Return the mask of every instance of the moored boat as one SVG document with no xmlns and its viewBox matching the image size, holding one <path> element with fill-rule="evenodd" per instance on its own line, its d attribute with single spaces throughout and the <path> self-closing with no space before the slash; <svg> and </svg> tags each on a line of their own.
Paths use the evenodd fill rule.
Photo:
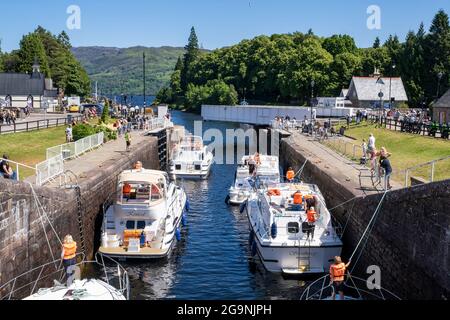
<svg viewBox="0 0 450 320">
<path fill-rule="evenodd" d="M 78 254 L 76 258 L 80 261 L 73 266 L 69 278 L 61 264 L 61 260 L 57 260 L 32 269 L 13 279 L 3 285 L 0 289 L 0 294 L 1 300 L 43 300 L 47 301 L 56 300 L 128 300 L 130 291 L 129 280 L 127 271 L 118 263 L 114 260 L 97 254 L 94 261 L 86 261 L 84 254 Z M 84 277 L 80 275 L 93 267 L 99 269 L 100 277 Z"/>
<path fill-rule="evenodd" d="M 238 166 L 236 172 L 234 184 L 229 188 L 229 195 L 227 199 L 228 202 L 233 205 L 238 205 L 245 202 L 254 188 L 256 182 L 264 184 L 279 183 L 280 181 L 279 160 L 277 156 L 259 155 L 255 155 L 259 161 L 255 161 L 255 156 L 244 156 Z"/>
<path fill-rule="evenodd" d="M 183 189 L 169 181 L 169 177 L 164 171 L 144 170 L 131 170 L 123 172 L 119 177 L 118 185 L 117 200 L 106 212 L 104 219 L 102 231 L 102 243 L 99 252 L 106 256 L 125 259 L 134 258 L 150 259 L 167 257 L 177 240 L 181 238 L 180 229 L 185 222 L 188 205 L 187 197 Z"/>
<path fill-rule="evenodd" d="M 310 184 L 289 184 L 281 183 L 271 185 L 267 188 L 252 193 L 246 203 L 245 208 L 250 223 L 252 248 L 252 252 L 259 255 L 264 266 L 270 272 L 294 275 L 326 272 L 329 265 L 329 261 L 340 254 L 342 249 L 342 242 L 336 231 L 322 195 L 316 185 Z M 308 203 L 314 205 L 308 207 Z"/>
<path fill-rule="evenodd" d="M 187 135 L 182 139 L 180 143 L 176 145 L 173 151 L 169 169 L 171 179 L 207 179 L 210 173 L 212 164 L 214 159 L 213 155 L 204 144 L 201 137 L 191 135 Z"/>
</svg>

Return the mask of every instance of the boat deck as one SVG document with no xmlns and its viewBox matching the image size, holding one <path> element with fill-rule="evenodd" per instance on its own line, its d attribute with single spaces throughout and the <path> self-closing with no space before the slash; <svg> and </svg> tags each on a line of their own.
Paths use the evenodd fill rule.
<svg viewBox="0 0 450 320">
<path fill-rule="evenodd" d="M 146 248 L 141 248 L 139 252 L 128 252 L 127 248 L 126 247 L 122 247 L 110 248 L 100 247 L 99 252 L 105 255 L 115 257 L 130 257 L 137 258 L 162 257 L 166 255 L 168 251 L 159 249 L 144 247 Z"/>
</svg>

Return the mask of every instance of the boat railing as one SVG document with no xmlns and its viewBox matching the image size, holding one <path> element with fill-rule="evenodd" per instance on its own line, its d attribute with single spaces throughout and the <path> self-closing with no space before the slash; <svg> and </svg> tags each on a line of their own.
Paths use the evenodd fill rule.
<svg viewBox="0 0 450 320">
<path fill-rule="evenodd" d="M 368 280 L 351 275 L 348 273 L 343 285 L 345 295 L 347 300 L 401 300 L 399 297 L 390 291 L 371 283 L 374 289 L 370 289 Z M 335 292 L 329 273 L 313 282 L 305 289 L 300 298 L 300 300 L 324 300 L 332 296 Z"/>
<path fill-rule="evenodd" d="M 57 281 L 63 286 L 62 282 L 66 275 L 65 269 L 62 263 L 61 259 L 56 260 L 34 268 L 12 279 L 4 284 L 0 288 L 0 300 L 10 300 L 21 299 L 34 294 L 40 290 L 39 286 L 49 285 L 54 286 L 53 281 Z M 128 273 L 120 264 L 111 258 L 107 257 L 107 261 L 114 263 L 118 267 L 107 267 L 103 255 L 97 253 L 94 261 L 87 261 L 84 253 L 80 253 L 75 257 L 79 262 L 74 265 L 79 268 L 86 267 L 88 264 L 101 266 L 105 275 L 103 280 L 109 285 L 114 287 L 129 300 L 130 289 Z M 113 286 L 117 282 L 118 288 Z"/>
</svg>

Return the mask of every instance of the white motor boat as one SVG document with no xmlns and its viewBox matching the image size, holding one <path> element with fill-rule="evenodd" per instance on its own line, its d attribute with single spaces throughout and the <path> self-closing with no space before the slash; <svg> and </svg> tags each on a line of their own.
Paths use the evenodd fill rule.
<svg viewBox="0 0 450 320">
<path fill-rule="evenodd" d="M 197 136 L 189 135 L 184 137 L 180 143 L 175 146 L 169 168 L 170 175 L 172 179 L 207 179 L 209 175 L 214 158 L 212 153 L 204 146 L 202 138 Z"/>
<path fill-rule="evenodd" d="M 316 185 L 308 184 L 280 184 L 272 184 L 267 188 L 252 193 L 242 210 L 246 210 L 250 225 L 252 249 L 252 254 L 258 254 L 265 268 L 271 272 L 295 275 L 313 273 L 322 273 L 328 271 L 331 259 L 340 255 L 342 248 L 342 242 L 333 225 L 331 216 L 326 206 L 322 195 Z M 313 235 L 308 237 L 309 226 L 307 220 L 307 213 L 305 209 L 306 198 L 312 198 L 315 202 L 315 210 L 318 216 L 315 223 Z M 302 204 L 294 205 L 293 195 L 297 192 L 301 193 Z"/>
<path fill-rule="evenodd" d="M 235 181 L 233 186 L 230 187 L 229 192 L 229 196 L 227 199 L 228 203 L 234 205 L 238 205 L 243 203 L 247 200 L 254 188 L 255 183 L 262 184 L 280 183 L 279 157 L 274 156 L 260 155 L 260 164 L 255 167 L 255 173 L 252 175 L 249 163 L 252 157 L 253 156 L 244 156 L 236 171 Z"/>
<path fill-rule="evenodd" d="M 73 266 L 73 276 L 68 278 L 63 267 L 61 265 L 61 260 L 57 260 L 32 269 L 25 273 L 9 281 L 0 288 L 1 300 L 15 300 L 19 299 L 28 300 L 44 300 L 48 301 L 55 300 L 129 300 L 129 281 L 128 274 L 124 268 L 114 260 L 107 258 L 108 265 L 105 264 L 104 257 L 96 255 L 96 261 L 86 261 L 83 254 L 78 254 L 77 259 L 82 261 Z M 102 278 L 82 278 L 81 273 L 87 269 L 92 269 L 92 266 L 101 267 L 100 273 Z"/>
<path fill-rule="evenodd" d="M 186 222 L 186 211 L 190 209 L 186 194 L 183 189 L 170 182 L 166 172 L 142 169 L 126 171 L 119 175 L 117 201 L 106 212 L 103 223 L 102 242 L 99 252 L 106 256 L 124 259 L 131 258 L 142 258 L 147 259 L 167 257 L 173 247 L 175 242 L 181 238 L 180 228 Z"/>
</svg>

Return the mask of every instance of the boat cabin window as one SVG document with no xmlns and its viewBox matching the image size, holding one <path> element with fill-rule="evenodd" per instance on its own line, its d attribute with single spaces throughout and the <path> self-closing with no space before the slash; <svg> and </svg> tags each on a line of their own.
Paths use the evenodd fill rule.
<svg viewBox="0 0 450 320">
<path fill-rule="evenodd" d="M 126 221 L 126 229 L 129 230 L 141 230 L 145 229 L 146 225 L 146 222 L 144 221 L 139 221 L 130 220 Z"/>
<path fill-rule="evenodd" d="M 145 229 L 146 225 L 145 221 L 137 221 L 136 224 L 136 229 L 140 230 L 141 229 Z"/>
<path fill-rule="evenodd" d="M 288 223 L 288 233 L 292 234 L 296 234 L 299 233 L 300 229 L 299 228 L 299 224 L 296 222 L 292 222 Z"/>
<path fill-rule="evenodd" d="M 181 165 L 176 165 L 175 168 L 177 170 L 181 170 Z"/>
<path fill-rule="evenodd" d="M 125 183 L 120 187 L 119 200 L 118 198 L 119 203 L 132 204 L 143 204 L 153 202 L 162 199 L 164 194 L 164 184 L 162 183 L 155 184 L 129 183 Z"/>
<path fill-rule="evenodd" d="M 198 170 L 196 171 L 201 170 L 201 165 L 195 165 L 195 170 Z"/>
</svg>

